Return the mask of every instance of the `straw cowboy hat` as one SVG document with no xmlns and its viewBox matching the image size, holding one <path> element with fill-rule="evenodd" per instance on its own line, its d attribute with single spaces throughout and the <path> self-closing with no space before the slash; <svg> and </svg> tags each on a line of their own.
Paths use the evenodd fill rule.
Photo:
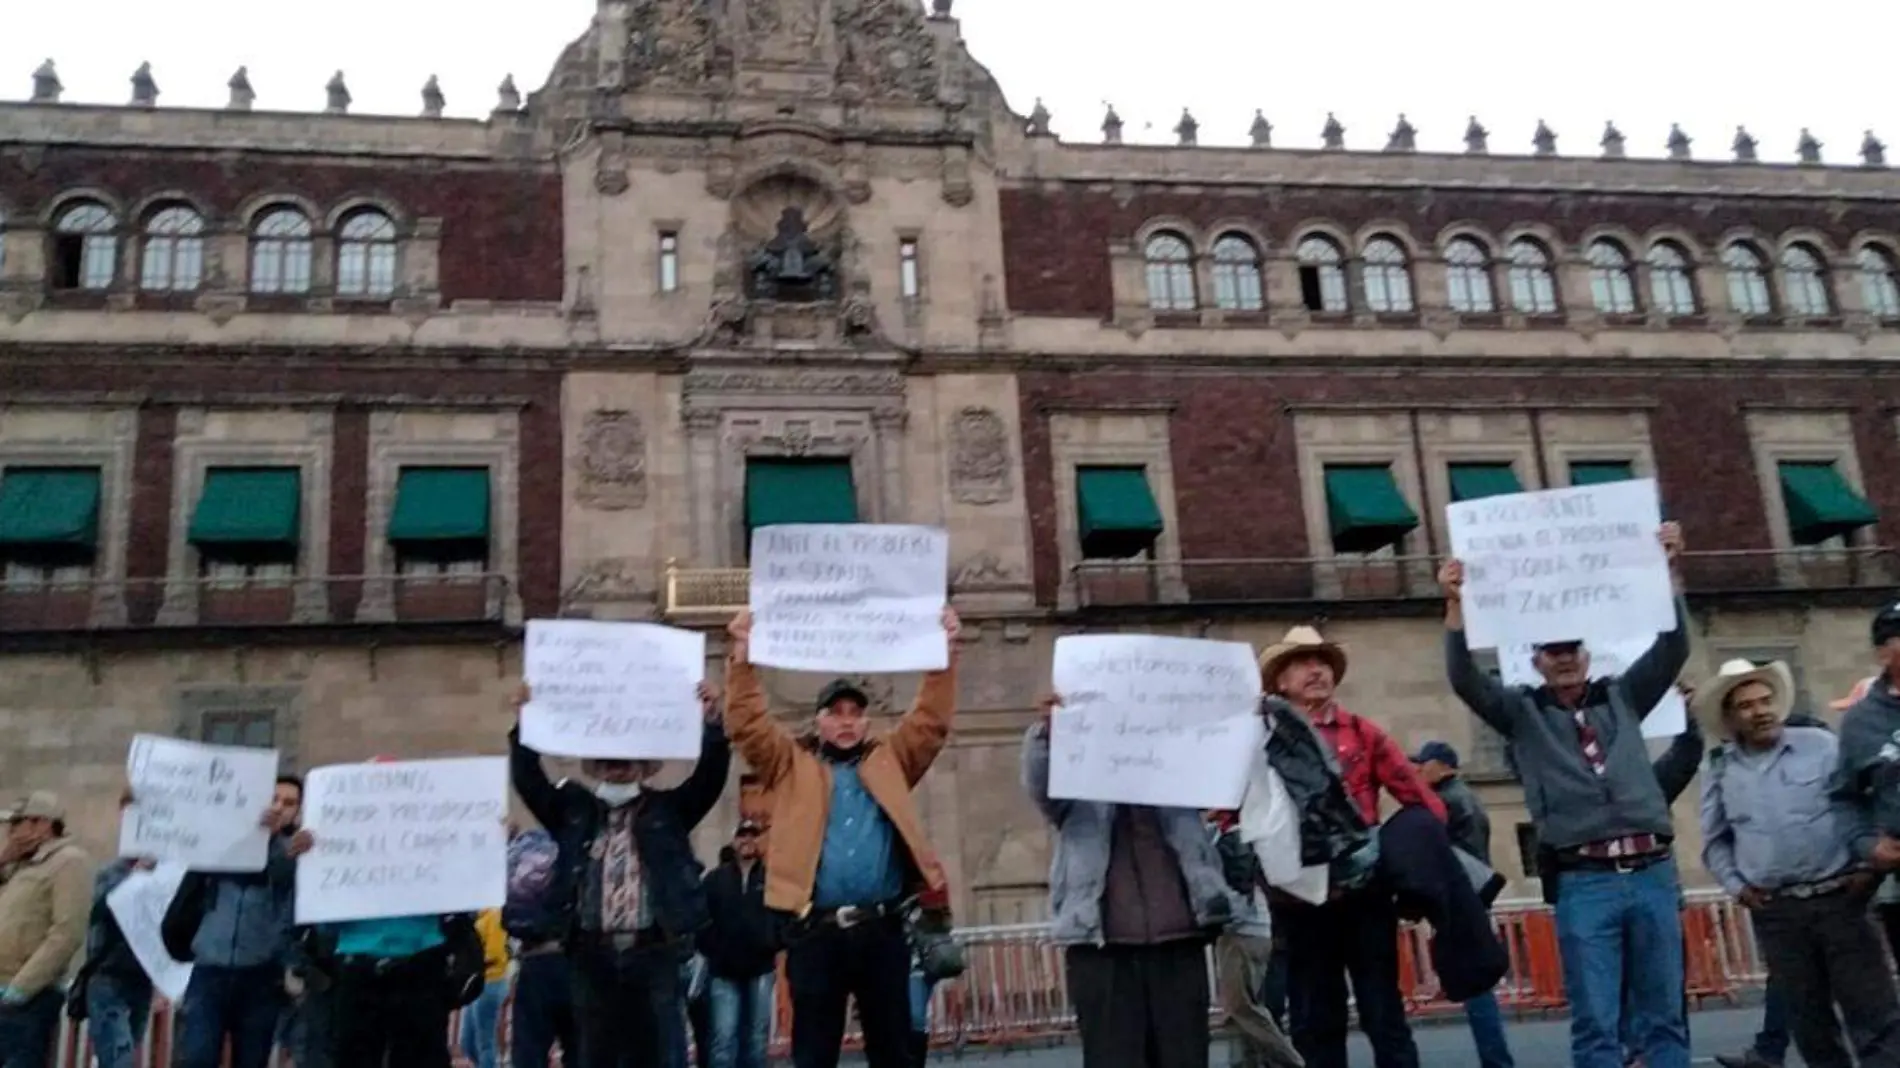
<svg viewBox="0 0 1900 1068">
<path fill-rule="evenodd" d="M 1692 713 L 1706 722 L 1721 722 L 1726 697 L 1737 687 L 1750 682 L 1764 683 L 1771 688 L 1777 716 L 1785 718 L 1792 706 L 1794 691 L 1793 678 L 1787 665 L 1779 660 L 1760 667 L 1747 659 L 1736 659 L 1724 663 L 1713 677 L 1695 688 L 1691 704 Z"/>
<path fill-rule="evenodd" d="M 1326 640 L 1315 628 L 1308 626 L 1297 626 L 1290 629 L 1279 642 L 1267 648 L 1260 656 L 1258 662 L 1263 680 L 1271 687 L 1287 661 L 1297 656 L 1315 655 L 1325 660 L 1333 669 L 1335 683 L 1342 681 L 1348 667 L 1348 660 L 1343 646 Z"/>
<path fill-rule="evenodd" d="M 1845 711 L 1861 701 L 1867 694 L 1879 676 L 1869 676 L 1858 681 L 1850 690 L 1847 696 L 1830 702 L 1830 709 L 1837 711 Z"/>
</svg>

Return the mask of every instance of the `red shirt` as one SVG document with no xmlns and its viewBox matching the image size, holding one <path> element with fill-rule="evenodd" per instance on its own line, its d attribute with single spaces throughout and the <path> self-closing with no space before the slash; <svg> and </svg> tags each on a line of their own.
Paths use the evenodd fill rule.
<svg viewBox="0 0 1900 1068">
<path fill-rule="evenodd" d="M 1320 737 L 1331 746 L 1340 767 L 1345 787 L 1370 827 L 1379 825 L 1379 792 L 1382 788 L 1401 804 L 1421 804 L 1444 823 L 1448 814 L 1439 796 L 1419 779 L 1409 758 L 1391 737 L 1375 724 L 1344 709 L 1335 702 L 1311 721 Z"/>
</svg>

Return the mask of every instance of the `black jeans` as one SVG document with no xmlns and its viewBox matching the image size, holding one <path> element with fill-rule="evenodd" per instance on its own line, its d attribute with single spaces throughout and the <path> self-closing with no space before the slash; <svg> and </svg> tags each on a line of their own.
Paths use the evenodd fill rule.
<svg viewBox="0 0 1900 1068">
<path fill-rule="evenodd" d="M 1419 1060 L 1398 987 L 1397 916 L 1390 896 L 1376 884 L 1316 906 L 1291 904 L 1274 907 L 1274 927 L 1286 937 L 1290 1021 L 1289 1036 L 1309 1068 L 1348 1068 L 1348 976 L 1361 1027 L 1371 1045 L 1376 1068 L 1418 1068 Z"/>
<path fill-rule="evenodd" d="M 445 953 L 437 948 L 392 961 L 377 962 L 345 960 L 337 966 L 333 997 L 334 1064 L 342 1068 L 450 1068 Z"/>
<path fill-rule="evenodd" d="M 1190 939 L 1149 946 L 1069 946 L 1065 951 L 1065 966 L 1083 1048 L 1083 1062 L 1090 1068 L 1208 1068 L 1209 1058 L 1210 995 L 1205 941 Z"/>
<path fill-rule="evenodd" d="M 1808 1068 L 1849 1068 L 1855 1061 L 1842 1038 L 1842 1024 L 1859 1045 L 1858 1059 L 1863 1068 L 1900 1068 L 1900 996 L 1896 992 L 1883 943 L 1863 899 L 1843 892 L 1802 900 L 1789 898 L 1773 900 L 1753 913 L 1753 922 L 1770 973 L 1786 998 L 1794 1042 Z"/>
<path fill-rule="evenodd" d="M 578 1037 L 578 1068 L 686 1068 L 673 1064 L 685 1047 L 685 1021 L 678 946 L 668 942 L 656 942 L 622 950 L 596 940 L 581 940 L 572 953 L 572 990 Z"/>
<path fill-rule="evenodd" d="M 785 962 L 793 1013 L 792 1058 L 795 1068 L 836 1068 L 845 1033 L 847 1001 L 854 997 L 864 1039 L 867 1068 L 905 1068 L 911 1062 L 907 1050 L 910 1028 L 909 983 L 911 951 L 901 917 L 887 917 L 843 930 L 824 925 L 792 944 Z"/>
<path fill-rule="evenodd" d="M 512 1009 L 512 1039 L 510 1057 L 511 1068 L 548 1068 L 551 1051 L 558 1042 L 565 1058 L 578 1060 L 575 1022 L 569 960 L 562 951 L 526 954 L 520 958 Z"/>
<path fill-rule="evenodd" d="M 0 1065 L 4 1068 L 43 1068 L 52 1063 L 53 1045 L 62 1015 L 63 998 L 57 987 L 42 992 L 19 1006 L 0 1006 Z"/>
</svg>

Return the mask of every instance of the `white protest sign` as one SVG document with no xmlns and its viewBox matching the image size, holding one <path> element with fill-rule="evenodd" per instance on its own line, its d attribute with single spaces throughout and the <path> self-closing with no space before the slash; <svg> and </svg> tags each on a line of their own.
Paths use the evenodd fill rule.
<svg viewBox="0 0 1900 1068">
<path fill-rule="evenodd" d="M 1246 789 L 1250 769 L 1265 737 L 1257 710 L 1262 686 L 1251 646 L 1241 643 L 1139 635 L 1101 635 L 1058 638 L 1054 649 L 1053 685 L 1064 701 L 1051 722 L 1050 797 L 1146 805 L 1229 809 L 1237 807 Z"/>
<path fill-rule="evenodd" d="M 749 656 L 753 664 L 797 670 L 872 673 L 940 670 L 948 666 L 948 639 L 941 622 L 946 600 L 948 538 L 943 530 L 917 526 L 863 525 L 785 525 L 759 528 L 753 532 L 749 602 L 753 617 Z"/>
<path fill-rule="evenodd" d="M 182 863 L 162 863 L 148 871 L 133 871 L 107 896 L 106 903 L 124 935 L 127 944 L 157 990 L 174 1004 L 184 997 L 193 968 L 191 963 L 177 961 L 170 956 L 163 943 L 162 930 L 163 919 L 188 870 Z"/>
<path fill-rule="evenodd" d="M 1654 644 L 1656 635 L 1608 641 L 1586 640 L 1584 645 L 1590 656 L 1590 675 L 1595 680 L 1621 675 Z M 1688 712 L 1680 690 L 1672 686 L 1659 703 L 1642 720 L 1642 735 L 1649 739 L 1672 738 L 1686 730 Z M 1515 644 L 1498 652 L 1501 680 L 1510 685 L 1540 686 L 1545 683 L 1533 665 L 1535 646 L 1526 644 Z"/>
<path fill-rule="evenodd" d="M 528 622 L 524 650 L 524 672 L 532 698 L 521 712 L 522 743 L 539 752 L 568 757 L 623 759 L 698 759 L 705 721 L 696 687 L 704 680 L 705 634 L 646 623 L 533 620 Z"/>
<path fill-rule="evenodd" d="M 206 745 L 142 733 L 134 738 L 128 755 L 127 772 L 133 803 L 122 811 L 119 855 L 126 857 L 145 857 L 182 863 L 192 870 L 215 872 L 257 872 L 265 869 L 269 835 L 260 822 L 272 801 L 279 758 L 275 750 Z"/>
<path fill-rule="evenodd" d="M 1675 628 L 1674 596 L 1665 556 L 1657 537 L 1661 522 L 1655 481 L 1646 479 L 1485 498 L 1446 506 L 1452 553 L 1465 564 L 1463 603 L 1467 640 L 1472 648 L 1497 648 L 1515 643 L 1573 640 L 1589 634 L 1655 634 Z"/>
<path fill-rule="evenodd" d="M 306 783 L 305 826 L 315 839 L 313 850 L 298 861 L 295 923 L 302 924 L 478 911 L 502 905 L 505 899 L 507 760 L 498 756 L 332 766 L 313 770 Z"/>
</svg>

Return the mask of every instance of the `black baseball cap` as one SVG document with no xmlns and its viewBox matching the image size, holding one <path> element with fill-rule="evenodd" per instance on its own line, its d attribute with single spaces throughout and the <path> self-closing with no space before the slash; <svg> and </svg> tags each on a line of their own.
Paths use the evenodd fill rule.
<svg viewBox="0 0 1900 1068">
<path fill-rule="evenodd" d="M 1872 620 L 1871 629 L 1871 640 L 1873 645 L 1878 647 L 1895 638 L 1900 638 L 1900 601 L 1887 604 L 1879 609 Z"/>
<path fill-rule="evenodd" d="M 1559 653 L 1574 652 L 1582 648 L 1586 644 L 1580 639 L 1536 643 L 1533 651 Z"/>
<path fill-rule="evenodd" d="M 847 679 L 837 679 L 825 686 L 818 696 L 816 706 L 818 711 L 822 712 L 840 700 L 849 699 L 853 700 L 862 708 L 868 709 L 871 702 L 859 686 Z"/>
<path fill-rule="evenodd" d="M 1436 761 L 1457 770 L 1461 764 L 1456 750 L 1448 743 L 1437 739 L 1424 744 L 1411 758 L 1413 763 L 1420 764 Z"/>
</svg>

